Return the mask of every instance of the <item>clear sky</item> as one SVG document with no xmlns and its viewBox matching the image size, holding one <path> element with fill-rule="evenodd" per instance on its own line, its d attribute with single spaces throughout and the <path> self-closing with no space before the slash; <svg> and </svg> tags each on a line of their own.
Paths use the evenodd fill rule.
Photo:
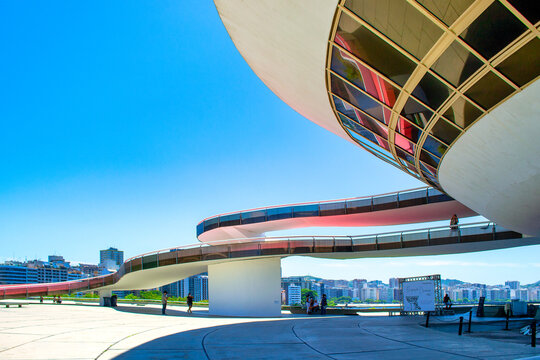
<svg viewBox="0 0 540 360">
<path fill-rule="evenodd" d="M 148 251 L 195 243 L 195 226 L 201 219 L 219 213 L 268 205 L 369 195 L 423 186 L 419 182 L 300 116 L 273 94 L 253 73 L 233 45 L 211 1 L 173 1 L 61 2 L 0 2 L 0 188 L 0 260 L 45 258 L 56 253 L 74 262 L 98 263 L 99 250 L 112 246 L 123 249 L 127 258 Z M 540 246 L 452 256 L 335 261 L 297 257 L 283 260 L 283 275 L 315 275 L 328 278 L 362 278 L 386 280 L 390 277 L 439 273 L 444 277 L 495 284 L 512 278 L 527 283 L 538 281 Z M 381 229 L 307 229 L 288 233 L 353 234 L 380 231 Z"/>
</svg>

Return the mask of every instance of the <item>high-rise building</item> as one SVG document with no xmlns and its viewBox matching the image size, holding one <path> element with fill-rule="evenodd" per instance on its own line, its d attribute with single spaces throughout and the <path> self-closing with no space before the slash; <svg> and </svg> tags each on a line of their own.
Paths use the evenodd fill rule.
<svg viewBox="0 0 540 360">
<path fill-rule="evenodd" d="M 292 284 L 288 286 L 287 293 L 287 299 L 288 305 L 300 304 L 301 302 L 301 287 L 296 285 Z"/>
<path fill-rule="evenodd" d="M 520 285 L 520 282 L 518 281 L 505 281 L 505 286 L 509 287 L 510 289 L 515 290 L 519 289 Z"/>
<path fill-rule="evenodd" d="M 392 288 L 398 288 L 399 286 L 399 278 L 390 278 L 389 281 L 389 287 Z"/>
<path fill-rule="evenodd" d="M 119 250 L 116 248 L 111 247 L 108 249 L 104 250 L 100 250 L 100 266 L 105 266 L 103 267 L 110 268 L 110 263 L 114 264 L 117 268 L 121 266 L 123 264 L 124 252 Z"/>
<path fill-rule="evenodd" d="M 38 278 L 37 269 L 31 268 L 21 265 L 0 265 L 0 284 L 15 284 L 34 283 L 38 283 Z"/>
</svg>

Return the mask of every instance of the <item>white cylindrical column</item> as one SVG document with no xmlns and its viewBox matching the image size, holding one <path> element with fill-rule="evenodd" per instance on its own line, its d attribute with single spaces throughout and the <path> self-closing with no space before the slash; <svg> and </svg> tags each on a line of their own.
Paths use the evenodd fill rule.
<svg viewBox="0 0 540 360">
<path fill-rule="evenodd" d="M 281 316 L 281 276 L 280 257 L 234 261 L 213 265 L 208 265 L 209 285 L 209 312 L 213 315 L 259 317 L 272 317 Z"/>
</svg>

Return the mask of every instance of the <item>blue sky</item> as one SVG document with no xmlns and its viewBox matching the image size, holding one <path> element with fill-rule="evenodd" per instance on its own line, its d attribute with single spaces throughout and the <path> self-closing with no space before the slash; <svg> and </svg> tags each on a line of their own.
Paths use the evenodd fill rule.
<svg viewBox="0 0 540 360">
<path fill-rule="evenodd" d="M 197 242 L 194 228 L 201 219 L 219 213 L 268 205 L 368 195 L 417 187 L 424 185 L 300 116 L 276 97 L 253 73 L 232 44 L 212 2 L 163 1 L 77 2 L 1 2 L 0 7 L 0 42 L 3 54 L 0 58 L 0 239 L 0 260 L 45 258 L 50 254 L 61 254 L 71 261 L 97 263 L 100 249 L 114 246 L 124 250 L 127 258 L 145 252 Z M 537 281 L 539 246 L 474 254 L 434 257 L 335 261 L 293 257 L 283 261 L 283 275 L 309 274 L 331 278 L 378 278 L 435 273 L 464 280 L 491 283 L 514 279 L 527 283 Z M 382 229 L 307 229 L 290 233 L 354 234 L 378 231 Z"/>
</svg>

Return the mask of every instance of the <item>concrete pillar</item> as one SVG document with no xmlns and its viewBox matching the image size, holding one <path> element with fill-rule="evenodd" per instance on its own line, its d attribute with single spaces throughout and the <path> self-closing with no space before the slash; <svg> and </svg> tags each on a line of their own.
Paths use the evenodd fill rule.
<svg viewBox="0 0 540 360">
<path fill-rule="evenodd" d="M 104 297 L 111 297 L 112 295 L 112 290 L 100 290 L 98 291 L 99 295 L 99 302 L 100 306 L 104 306 Z"/>
<path fill-rule="evenodd" d="M 281 275 L 280 258 L 264 258 L 252 260 L 242 260 L 212 265 L 208 265 L 209 311 L 211 315 L 260 317 L 274 317 L 281 316 Z"/>
</svg>

